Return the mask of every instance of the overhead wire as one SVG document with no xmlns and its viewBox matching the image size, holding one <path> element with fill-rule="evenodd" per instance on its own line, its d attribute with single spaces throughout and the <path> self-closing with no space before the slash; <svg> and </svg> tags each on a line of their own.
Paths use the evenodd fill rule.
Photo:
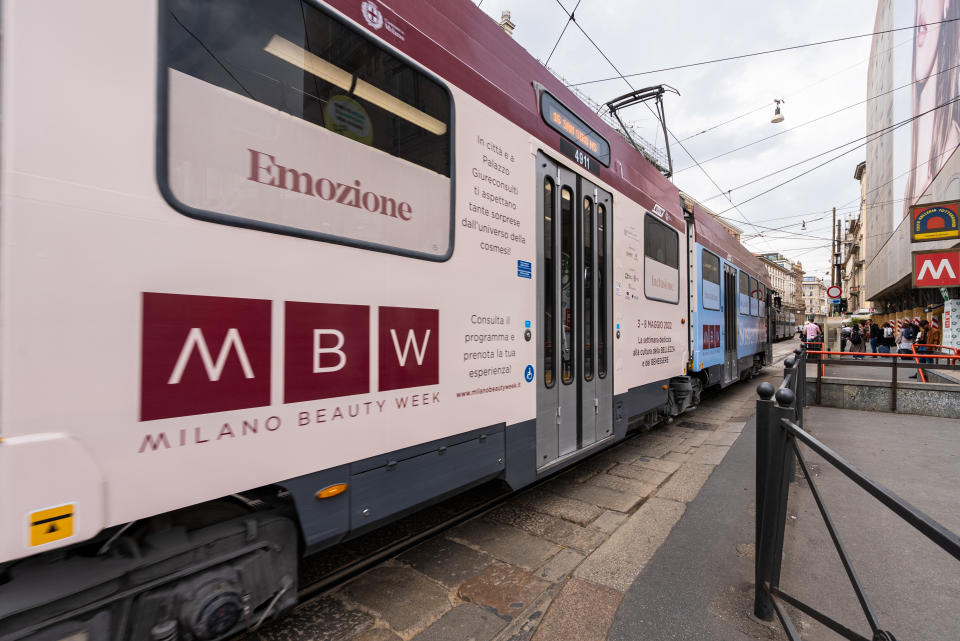
<svg viewBox="0 0 960 641">
<path fill-rule="evenodd" d="M 629 77 L 636 77 L 650 74 L 718 63 L 776 53 L 818 46 L 901 31 L 947 23 L 960 20 L 960 18 L 951 18 L 943 20 L 895 28 L 820 41 L 737 55 L 678 65 L 624 75 L 619 75 L 625 80 Z M 568 84 L 568 87 L 581 86 L 618 79 L 618 76 Z"/>
<path fill-rule="evenodd" d="M 756 199 L 804 176 L 852 152 L 865 146 L 871 142 L 898 129 L 927 114 L 959 101 L 960 95 L 929 110 L 868 135 L 873 138 L 841 153 L 774 186 L 737 203 L 738 206 Z M 840 146 L 784 168 L 788 169 L 804 163 L 847 145 L 852 144 L 848 142 Z M 744 184 L 740 188 L 776 174 L 784 170 L 779 170 L 768 175 Z M 732 209 L 732 207 L 719 213 L 721 214 Z M 709 200 L 717 196 L 713 196 Z"/>
<path fill-rule="evenodd" d="M 574 23 L 580 31 L 607 62 L 619 75 L 631 90 L 635 90 L 632 84 L 619 70 L 618 68 L 589 35 L 585 30 L 566 8 L 560 0 L 556 0 L 557 4 L 567 15 L 570 21 Z M 696 158 L 692 155 L 672 132 L 664 123 L 664 127 L 669 135 L 673 137 L 689 157 L 696 163 Z M 752 226 L 752 224 L 742 212 L 735 206 L 731 198 L 731 208 L 735 210 L 743 217 L 744 221 Z M 717 189 L 722 191 L 722 189 L 705 170 L 701 167 L 703 173 Z M 652 109 L 646 102 L 642 103 L 653 113 Z"/>
<path fill-rule="evenodd" d="M 949 68 L 916 80 L 858 102 L 849 105 L 799 124 L 725 152 L 713 156 L 700 162 L 704 164 L 737 152 L 765 141 L 790 132 L 810 124 L 817 122 L 873 100 L 924 81 L 934 76 L 960 68 L 960 63 Z M 696 165 L 690 165 L 673 172 L 676 174 L 685 171 L 694 167 Z"/>
<path fill-rule="evenodd" d="M 575 21 L 575 13 L 582 0 L 578 0 L 574 8 L 570 13 L 568 18 L 562 30 L 545 61 L 544 66 L 548 66 L 550 61 L 569 25 L 571 21 Z"/>
<path fill-rule="evenodd" d="M 785 94 L 785 97 L 791 98 L 800 94 L 830 79 L 857 67 L 877 57 L 904 45 L 912 42 L 912 37 L 887 49 L 876 52 L 866 58 L 822 78 L 793 92 Z M 738 120 L 747 116 L 770 108 L 771 103 L 768 101 L 762 105 L 744 113 L 690 135 L 682 139 L 685 141 L 698 136 L 709 132 Z"/>
</svg>

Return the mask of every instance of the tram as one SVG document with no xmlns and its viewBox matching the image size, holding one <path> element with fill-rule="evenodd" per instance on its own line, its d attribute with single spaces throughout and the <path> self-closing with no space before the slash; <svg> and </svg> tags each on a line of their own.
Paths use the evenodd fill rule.
<svg viewBox="0 0 960 641">
<path fill-rule="evenodd" d="M 289 609 L 296 601 L 298 559 L 475 484 L 497 478 L 518 489 L 623 439 L 630 428 L 654 425 L 695 406 L 704 387 L 731 385 L 771 362 L 771 295 L 763 267 L 754 257 L 476 7 L 466 0 L 387 4 L 378 0 L 167 0 L 79 2 L 10 0 L 2 4 L 0 55 L 0 262 L 0 640 L 222 638 Z"/>
</svg>

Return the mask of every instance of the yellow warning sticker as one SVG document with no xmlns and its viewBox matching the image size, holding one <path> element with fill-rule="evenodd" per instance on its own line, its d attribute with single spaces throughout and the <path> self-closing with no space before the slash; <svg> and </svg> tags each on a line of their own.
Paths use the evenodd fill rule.
<svg viewBox="0 0 960 641">
<path fill-rule="evenodd" d="M 50 508 L 31 513 L 29 521 L 30 541 L 30 546 L 38 546 L 69 537 L 73 535 L 74 504 L 67 504 Z"/>
</svg>

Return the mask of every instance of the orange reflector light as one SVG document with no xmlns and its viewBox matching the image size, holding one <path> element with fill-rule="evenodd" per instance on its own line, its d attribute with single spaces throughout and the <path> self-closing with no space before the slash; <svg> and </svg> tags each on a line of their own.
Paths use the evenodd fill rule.
<svg viewBox="0 0 960 641">
<path fill-rule="evenodd" d="M 685 324 L 685 318 L 681 318 L 681 324 Z"/>
<path fill-rule="evenodd" d="M 327 499 L 338 495 L 347 490 L 348 486 L 346 483 L 339 483 L 327 487 L 317 492 L 315 497 L 318 499 Z"/>
<path fill-rule="evenodd" d="M 663 385 L 663 389 L 666 390 L 668 389 L 668 385 L 664 384 L 666 385 Z"/>
</svg>

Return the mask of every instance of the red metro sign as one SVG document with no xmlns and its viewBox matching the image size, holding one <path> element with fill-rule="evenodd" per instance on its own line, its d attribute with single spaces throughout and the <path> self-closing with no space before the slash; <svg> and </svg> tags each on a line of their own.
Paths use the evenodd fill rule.
<svg viewBox="0 0 960 641">
<path fill-rule="evenodd" d="M 913 252 L 913 286 L 919 288 L 927 288 L 960 286 L 960 249 L 951 249 L 917 252 Z"/>
</svg>

